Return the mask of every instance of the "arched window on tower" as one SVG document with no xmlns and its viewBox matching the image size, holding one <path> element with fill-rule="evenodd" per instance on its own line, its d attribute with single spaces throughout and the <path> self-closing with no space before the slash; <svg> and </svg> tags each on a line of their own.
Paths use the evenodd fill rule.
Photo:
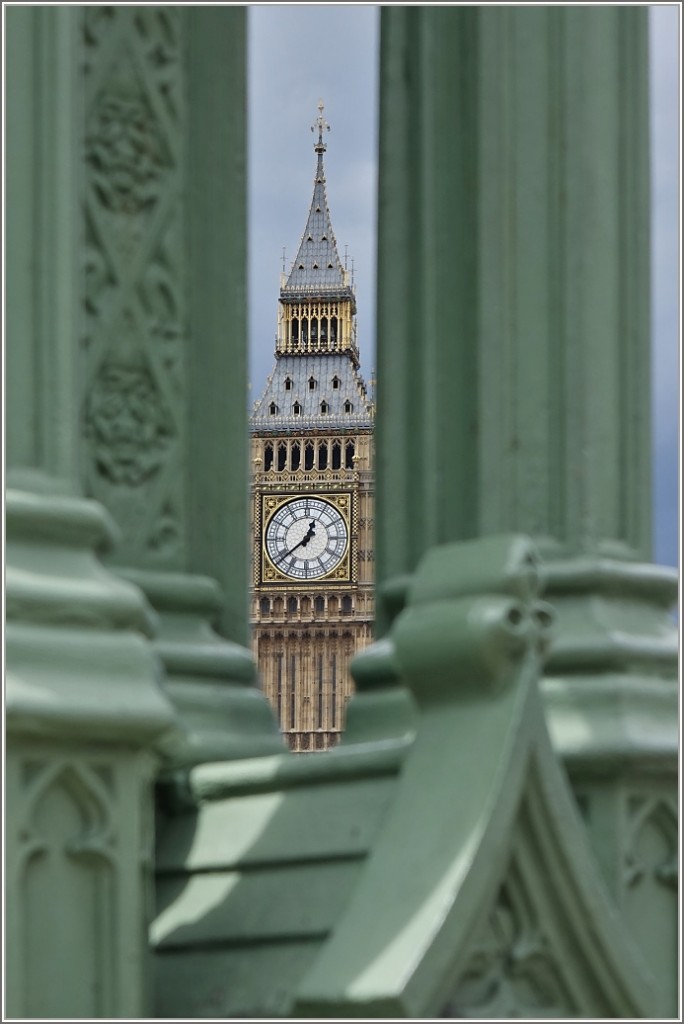
<svg viewBox="0 0 684 1024">
<path fill-rule="evenodd" d="M 320 410 L 321 414 L 326 415 L 329 411 L 329 406 L 327 402 L 323 401 L 320 406 Z"/>
<path fill-rule="evenodd" d="M 355 444 L 353 440 L 346 443 L 345 450 L 345 468 L 350 469 L 354 469 L 355 451 Z"/>
<path fill-rule="evenodd" d="M 344 409 L 345 413 L 349 414 L 353 411 L 353 407 L 352 403 L 348 400 L 346 400 L 344 404 Z"/>
<path fill-rule="evenodd" d="M 308 384 L 309 390 L 315 390 L 317 383 L 314 377 L 312 375 L 308 380 Z"/>
<path fill-rule="evenodd" d="M 308 440 L 305 445 L 305 458 L 304 467 L 307 472 L 314 468 L 314 443 Z"/>
<path fill-rule="evenodd" d="M 296 417 L 297 416 L 301 415 L 302 409 L 302 407 L 299 402 L 295 402 L 293 405 L 293 413 Z"/>
<path fill-rule="evenodd" d="M 328 441 L 320 441 L 318 445 L 318 470 L 324 470 L 328 468 Z"/>
<path fill-rule="evenodd" d="M 278 407 L 275 402 L 271 402 L 269 407 L 269 411 L 270 415 L 276 415 L 278 412 Z"/>
<path fill-rule="evenodd" d="M 278 443 L 278 450 L 277 469 L 281 472 L 285 470 L 287 462 L 287 443 L 283 441 Z"/>
<path fill-rule="evenodd" d="M 337 339 L 337 332 L 338 322 L 337 317 L 333 316 L 330 321 L 330 333 L 331 341 L 334 345 Z"/>
<path fill-rule="evenodd" d="M 291 390 L 293 382 L 290 376 L 286 377 L 284 382 L 285 390 Z"/>
<path fill-rule="evenodd" d="M 301 456 L 300 449 L 300 444 L 297 440 L 291 443 L 290 456 L 290 467 L 292 471 L 298 470 L 300 466 L 300 460 Z"/>
<path fill-rule="evenodd" d="M 308 342 L 308 319 L 302 319 L 301 324 L 301 341 L 303 346 L 306 346 Z"/>
<path fill-rule="evenodd" d="M 318 339 L 318 317 L 312 317 L 310 325 L 310 336 L 312 344 L 317 343 Z"/>
<path fill-rule="evenodd" d="M 293 317 L 291 323 L 291 339 L 294 344 L 298 344 L 299 336 L 299 321 L 297 317 Z"/>
<path fill-rule="evenodd" d="M 327 346 L 328 332 L 328 317 L 322 317 L 320 324 L 320 334 L 321 344 L 323 347 Z"/>
<path fill-rule="evenodd" d="M 340 387 L 340 383 L 341 383 L 340 379 L 336 376 L 334 376 L 332 380 L 332 385 L 333 389 L 338 390 Z"/>
<path fill-rule="evenodd" d="M 341 467 L 341 442 L 337 440 L 333 442 L 332 449 L 332 470 L 339 470 Z"/>
<path fill-rule="evenodd" d="M 273 467 L 274 451 L 272 442 L 266 442 L 264 446 L 264 471 L 270 471 Z"/>
</svg>

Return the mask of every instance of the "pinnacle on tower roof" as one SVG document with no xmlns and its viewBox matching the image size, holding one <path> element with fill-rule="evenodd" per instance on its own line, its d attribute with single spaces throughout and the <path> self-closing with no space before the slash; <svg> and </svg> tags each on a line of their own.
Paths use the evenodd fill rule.
<svg viewBox="0 0 684 1024">
<path fill-rule="evenodd" d="M 326 151 L 327 147 L 323 141 L 323 131 L 325 130 L 330 131 L 330 125 L 324 120 L 323 115 L 324 105 L 322 100 L 319 100 L 318 108 L 319 114 L 315 122 L 311 127 L 311 131 L 314 132 L 318 127 L 318 140 L 314 147 L 315 152 L 321 154 Z"/>
<path fill-rule="evenodd" d="M 318 116 L 310 129 L 318 135 L 313 148 L 317 155 L 317 164 L 312 201 L 303 235 L 287 281 L 281 292 L 281 297 L 294 299 L 304 294 L 326 296 L 343 292 L 351 296 L 347 273 L 341 263 L 332 226 L 325 188 L 325 177 L 323 155 L 327 148 L 323 138 L 324 131 L 329 131 L 330 127 L 323 117 L 324 104 L 321 100 L 318 105 Z"/>
</svg>

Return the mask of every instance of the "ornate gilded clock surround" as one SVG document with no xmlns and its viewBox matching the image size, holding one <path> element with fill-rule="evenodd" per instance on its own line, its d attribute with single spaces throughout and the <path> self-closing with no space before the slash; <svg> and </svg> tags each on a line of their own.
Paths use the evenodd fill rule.
<svg viewBox="0 0 684 1024">
<path fill-rule="evenodd" d="M 352 582 L 355 577 L 356 536 L 358 517 L 353 493 L 348 491 L 342 492 L 306 491 L 296 490 L 284 492 L 262 492 L 257 499 L 260 513 L 255 532 L 259 539 L 260 550 L 258 583 L 266 585 L 294 585 L 300 590 L 302 586 L 311 587 Z M 318 577 L 306 578 L 294 578 L 275 564 L 269 555 L 266 538 L 269 524 L 280 509 L 294 501 L 308 498 L 324 502 L 334 507 L 340 514 L 345 526 L 347 535 L 344 553 L 332 570 Z"/>
</svg>

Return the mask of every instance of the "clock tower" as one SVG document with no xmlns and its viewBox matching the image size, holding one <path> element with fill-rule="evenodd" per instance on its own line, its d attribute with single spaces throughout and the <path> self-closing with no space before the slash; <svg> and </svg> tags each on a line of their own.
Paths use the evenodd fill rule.
<svg viewBox="0 0 684 1024">
<path fill-rule="evenodd" d="M 326 198 L 323 135 L 328 129 L 320 102 L 314 149 L 317 159 L 312 201 L 299 248 L 288 275 L 283 274 L 279 296 L 275 365 L 250 418 L 252 469 L 253 573 L 251 611 L 253 643 L 262 685 L 274 708 L 291 750 L 321 750 L 335 744 L 343 730 L 345 706 L 354 689 L 348 666 L 353 655 L 371 641 L 373 616 L 373 405 L 359 371 L 355 295 L 349 273 L 340 261 Z"/>
</svg>

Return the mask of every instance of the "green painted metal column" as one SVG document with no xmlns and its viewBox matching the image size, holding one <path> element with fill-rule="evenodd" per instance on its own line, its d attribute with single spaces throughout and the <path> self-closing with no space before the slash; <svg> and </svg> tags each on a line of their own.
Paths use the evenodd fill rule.
<svg viewBox="0 0 684 1024">
<path fill-rule="evenodd" d="M 378 573 L 380 588 L 414 568 L 422 552 L 435 543 L 515 528 L 534 534 L 546 555 L 583 554 L 647 558 L 650 550 L 648 161 L 646 13 L 643 9 L 482 9 L 388 12 L 383 19 L 379 268 L 380 420 L 377 444 L 382 461 L 379 500 Z"/>
<path fill-rule="evenodd" d="M 146 932 L 150 904 L 153 808 L 151 790 L 157 762 L 153 747 L 173 726 L 175 715 L 159 684 L 161 671 L 149 640 L 153 616 L 140 591 L 104 570 L 97 554 L 117 539 L 113 522 L 100 504 L 80 497 L 77 382 L 77 343 L 82 327 L 82 261 L 80 201 L 83 184 L 80 139 L 83 113 L 79 71 L 82 53 L 78 8 L 14 7 L 7 11 L 7 250 L 6 737 L 6 1008 L 12 1017 L 137 1017 L 150 1010 Z"/>
<path fill-rule="evenodd" d="M 248 525 L 247 521 L 245 47 L 244 8 L 133 6 L 81 9 L 85 57 L 83 138 L 85 175 L 82 209 L 86 270 L 84 301 L 87 317 L 80 350 L 80 396 L 83 469 L 86 492 L 106 505 L 123 534 L 109 564 L 142 588 L 159 617 L 154 643 L 166 670 L 166 687 L 183 723 L 183 738 L 164 748 L 169 772 L 197 763 L 278 751 L 283 747 L 268 705 L 255 686 L 255 666 L 247 645 Z"/>
<path fill-rule="evenodd" d="M 668 611 L 677 590 L 674 572 L 650 565 L 649 206 L 646 8 L 482 7 L 464 8 L 386 8 L 382 11 L 378 325 L 377 516 L 378 633 L 383 636 L 404 601 L 411 576 L 423 554 L 435 545 L 513 531 L 530 534 L 545 558 L 545 592 L 557 611 L 556 637 L 548 657 L 543 692 L 551 734 L 568 770 L 606 881 L 673 1009 L 676 984 L 676 645 Z"/>
</svg>

